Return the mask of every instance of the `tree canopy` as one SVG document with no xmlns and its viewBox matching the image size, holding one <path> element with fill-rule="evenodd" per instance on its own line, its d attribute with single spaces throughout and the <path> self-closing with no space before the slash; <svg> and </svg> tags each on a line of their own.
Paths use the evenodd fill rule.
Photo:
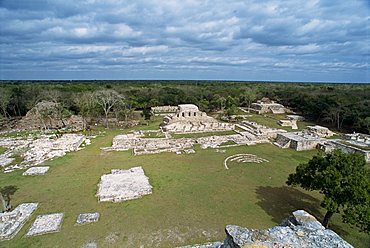
<svg viewBox="0 0 370 248">
<path fill-rule="evenodd" d="M 365 159 L 360 154 L 347 154 L 338 149 L 333 152 L 325 155 L 321 154 L 313 157 L 309 162 L 298 165 L 295 173 L 290 174 L 287 181 L 287 185 L 300 186 L 307 190 L 317 190 L 325 196 L 321 204 L 327 211 L 322 224 L 327 227 L 331 216 L 335 213 L 342 213 L 343 221 L 357 227 L 362 231 L 370 233 L 370 171 L 366 164 Z"/>
</svg>

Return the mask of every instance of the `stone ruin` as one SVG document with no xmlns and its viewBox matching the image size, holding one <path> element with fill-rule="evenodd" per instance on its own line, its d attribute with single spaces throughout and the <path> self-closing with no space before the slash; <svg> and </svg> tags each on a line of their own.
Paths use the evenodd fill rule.
<svg viewBox="0 0 370 248">
<path fill-rule="evenodd" d="M 195 138 L 181 138 L 177 139 L 169 138 L 144 138 L 140 132 L 136 132 L 134 133 L 119 135 L 113 138 L 112 147 L 101 148 L 106 151 L 126 151 L 132 148 L 134 155 L 153 154 L 164 152 L 174 152 L 178 154 L 185 153 L 192 153 L 187 151 L 191 150 L 195 144 L 200 144 L 202 149 L 213 148 L 221 148 L 244 145 L 256 145 L 254 144 L 269 142 L 269 139 L 261 139 L 247 132 L 236 133 L 231 135 L 223 135 L 217 136 L 217 135 Z"/>
<path fill-rule="evenodd" d="M 218 121 L 212 117 L 208 116 L 205 112 L 201 112 L 196 105 L 192 104 L 182 104 L 178 106 L 177 113 L 164 117 L 163 123 L 161 127 L 165 132 L 182 133 L 207 132 L 224 131 L 232 130 L 234 129 L 234 125 L 227 123 L 222 123 Z"/>
<path fill-rule="evenodd" d="M 48 171 L 50 167 L 48 166 L 43 166 L 39 167 L 32 167 L 26 170 L 22 175 L 43 175 Z"/>
<path fill-rule="evenodd" d="M 284 126 L 290 127 L 294 130 L 297 130 L 298 129 L 297 120 L 285 119 L 281 119 L 283 120 L 279 120 L 278 123 L 280 125 L 286 127 Z"/>
<path fill-rule="evenodd" d="M 16 129 L 23 130 L 51 129 L 66 128 L 73 131 L 83 130 L 84 124 L 84 119 L 80 116 L 72 115 L 67 118 L 61 117 L 60 111 L 61 112 L 63 108 L 59 103 L 48 101 L 41 101 L 34 106 L 31 110 L 29 110 L 23 118 L 16 123 Z"/>
<path fill-rule="evenodd" d="M 41 235 L 48 233 L 52 233 L 60 231 L 64 215 L 63 213 L 56 213 L 52 214 L 40 215 L 39 214 L 27 233 L 26 236 L 30 236 Z"/>
<path fill-rule="evenodd" d="M 259 123 L 248 121 L 244 121 L 239 124 L 235 126 L 242 130 L 239 133 L 245 136 L 249 136 L 251 140 L 261 141 L 259 143 L 265 142 L 269 142 L 269 140 L 275 139 L 279 133 L 285 133 L 286 131 L 282 129 L 270 128 L 263 125 L 257 124 Z"/>
<path fill-rule="evenodd" d="M 100 214 L 96 212 L 92 213 L 85 213 L 79 214 L 77 219 L 76 222 L 77 225 L 81 225 L 89 223 L 96 222 L 99 220 Z"/>
<path fill-rule="evenodd" d="M 307 126 L 306 128 L 306 132 L 314 136 L 319 137 L 332 137 L 335 133 L 330 130 L 327 128 L 322 126 L 316 125 L 314 126 Z"/>
<path fill-rule="evenodd" d="M 118 202 L 130 200 L 140 198 L 145 195 L 152 194 L 152 186 L 150 185 L 148 177 L 144 175 L 144 170 L 140 167 L 134 167 L 127 170 L 112 169 L 111 174 L 102 175 L 98 191 L 96 195 L 100 202 L 112 201 L 113 202 Z"/>
<path fill-rule="evenodd" d="M 273 143 L 277 146 L 281 148 L 289 148 L 293 149 L 297 151 L 309 150 L 316 149 L 320 143 L 325 143 L 326 139 L 314 136 L 308 133 L 304 132 L 288 132 L 286 133 L 281 133 L 277 134 L 277 137 L 275 142 Z"/>
<path fill-rule="evenodd" d="M 178 109 L 178 106 L 173 106 L 167 105 L 169 106 L 159 106 L 151 107 L 151 112 L 155 115 L 159 116 L 160 115 L 167 115 L 169 113 L 176 113 Z"/>
<path fill-rule="evenodd" d="M 239 163 L 258 163 L 269 162 L 267 159 L 261 158 L 253 154 L 235 154 L 228 157 L 224 160 L 224 165 L 225 169 L 229 169 L 228 165 L 228 161 L 233 161 Z"/>
<path fill-rule="evenodd" d="M 273 101 L 268 98 L 264 97 L 256 102 L 251 104 L 250 112 L 256 113 L 259 114 L 271 113 L 276 114 L 283 114 L 286 112 L 286 108 L 282 105 Z"/>
<path fill-rule="evenodd" d="M 13 238 L 19 231 L 37 208 L 38 207 L 38 203 L 24 203 L 19 205 L 13 210 L 14 211 L 8 212 L 0 213 L 0 241 L 3 240 L 8 240 Z"/>
<path fill-rule="evenodd" d="M 264 230 L 246 228 L 234 225 L 227 225 L 225 229 L 226 237 L 223 242 L 217 242 L 198 245 L 183 246 L 182 248 L 233 248 L 250 247 L 281 248 L 285 247 L 294 248 L 330 248 L 334 247 L 341 248 L 352 248 L 354 247 L 344 240 L 337 234 L 333 231 L 329 229 L 325 229 L 315 217 L 303 210 L 296 210 L 291 216 L 284 220 L 280 225 Z"/>
<path fill-rule="evenodd" d="M 27 138 L 0 138 L 0 146 L 6 147 L 7 151 L 1 156 L 5 158 L 0 165 L 4 168 L 4 172 L 11 172 L 17 169 L 23 169 L 31 166 L 38 165 L 48 160 L 58 157 L 64 156 L 68 152 L 79 150 L 80 145 L 84 142 L 89 143 L 85 136 L 80 134 L 65 134 L 58 138 L 55 138 L 55 135 L 41 135 L 39 138 L 35 139 L 31 137 Z M 23 158 L 23 161 L 18 164 L 12 165 L 12 156 L 17 155 Z"/>
<path fill-rule="evenodd" d="M 196 144 L 200 144 L 202 149 L 213 148 L 221 148 L 244 145 L 253 145 L 261 143 L 270 143 L 270 141 L 276 138 L 278 133 L 282 133 L 287 132 L 284 130 L 271 128 L 252 122 L 244 121 L 241 123 L 236 125 L 241 131 L 235 129 L 235 134 L 225 135 L 215 135 L 196 138 L 184 138 L 174 139 L 166 132 L 164 132 L 166 138 L 145 138 L 145 132 L 141 131 L 127 134 L 119 135 L 113 138 L 112 146 L 101 149 L 108 151 L 126 151 L 132 148 L 134 155 L 151 154 L 166 152 L 174 152 L 179 154 L 183 151 L 190 149 Z"/>
</svg>

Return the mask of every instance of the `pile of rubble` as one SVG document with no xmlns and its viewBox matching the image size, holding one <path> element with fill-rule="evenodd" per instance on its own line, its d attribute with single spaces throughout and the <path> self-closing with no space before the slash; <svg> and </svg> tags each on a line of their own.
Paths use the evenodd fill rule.
<svg viewBox="0 0 370 248">
<path fill-rule="evenodd" d="M 330 248 L 334 247 L 343 248 L 354 248 L 333 231 L 329 229 L 325 229 L 312 215 L 303 210 L 296 210 L 292 216 L 286 219 L 279 225 L 266 230 L 251 229 L 228 224 L 225 229 L 226 235 L 224 242 L 217 242 L 198 245 L 185 246 L 181 248 L 229 248 L 252 247 L 267 247 L 265 248 L 282 247 L 299 248 L 303 247 L 320 248 Z"/>
<path fill-rule="evenodd" d="M 3 240 L 8 240 L 13 238 L 19 231 L 37 208 L 38 207 L 38 203 L 25 203 L 17 206 L 14 210 L 10 212 L 0 213 L 0 241 Z"/>
<path fill-rule="evenodd" d="M 110 174 L 103 175 L 99 184 L 99 189 L 96 196 L 97 196 L 100 202 L 110 201 L 114 202 L 118 202 L 130 200 L 140 198 L 144 195 L 152 194 L 152 187 L 149 183 L 149 180 L 147 176 L 145 176 L 144 171 L 141 167 L 136 167 L 126 170 L 112 170 Z"/>
<path fill-rule="evenodd" d="M 4 172 L 10 172 L 16 169 L 22 169 L 37 165 L 54 158 L 64 156 L 67 152 L 76 151 L 84 141 L 87 144 L 91 142 L 83 135 L 79 134 L 63 134 L 60 138 L 56 138 L 55 135 L 43 135 L 36 139 L 32 138 L 28 138 L 24 139 L 20 138 L 0 138 L 0 146 L 7 148 L 7 151 L 1 155 L 3 159 L 0 165 L 4 168 Z M 15 165 L 10 165 L 13 161 L 12 156 L 17 155 L 23 158 L 23 161 Z"/>
</svg>

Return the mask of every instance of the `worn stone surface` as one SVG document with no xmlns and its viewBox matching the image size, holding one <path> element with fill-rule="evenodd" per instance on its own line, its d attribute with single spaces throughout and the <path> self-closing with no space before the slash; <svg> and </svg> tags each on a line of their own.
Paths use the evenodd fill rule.
<svg viewBox="0 0 370 248">
<path fill-rule="evenodd" d="M 296 210 L 290 217 L 286 219 L 279 225 L 266 230 L 251 229 L 237 226 L 235 225 L 227 225 L 225 231 L 227 236 L 221 246 L 217 241 L 214 246 L 199 245 L 185 246 L 187 248 L 204 248 L 208 247 L 221 248 L 243 248 L 252 247 L 275 248 L 330 248 L 334 247 L 339 248 L 353 248 L 351 245 L 330 229 L 326 229 L 310 214 L 303 210 Z"/>
<path fill-rule="evenodd" d="M 38 203 L 24 203 L 19 205 L 11 212 L 0 213 L 0 240 L 8 240 L 13 238 L 19 231 L 37 208 L 38 207 Z"/>
<path fill-rule="evenodd" d="M 81 246 L 83 247 L 80 248 L 97 248 L 98 246 L 96 242 L 97 241 L 90 241 L 88 242 Z"/>
<path fill-rule="evenodd" d="M 4 172 L 10 172 L 16 169 L 24 169 L 36 165 L 40 164 L 48 160 L 50 160 L 56 157 L 64 156 L 68 152 L 74 151 L 78 150 L 79 146 L 83 143 L 85 139 L 84 135 L 76 134 L 65 134 L 58 138 L 53 135 L 42 135 L 36 139 L 31 137 L 27 138 L 0 138 L 0 146 L 7 147 L 6 156 L 9 158 L 15 154 L 19 155 L 24 158 L 21 163 L 14 165 L 9 165 L 9 163 L 3 165 L 4 169 Z"/>
<path fill-rule="evenodd" d="M 148 177 L 145 176 L 144 171 L 141 167 L 135 167 L 127 170 L 112 170 L 110 174 L 103 175 L 99 184 L 99 189 L 97 195 L 100 202 L 110 201 L 114 202 L 118 202 L 130 200 L 140 198 L 144 195 L 152 194 L 152 187 L 149 183 Z"/>
<path fill-rule="evenodd" d="M 48 171 L 50 167 L 48 166 L 43 166 L 39 167 L 32 167 L 26 170 L 22 175 L 43 175 Z"/>
<path fill-rule="evenodd" d="M 46 233 L 59 232 L 61 227 L 64 215 L 63 213 L 53 213 L 55 214 L 38 215 L 36 219 L 27 233 L 26 236 L 32 236 L 46 234 Z"/>
<path fill-rule="evenodd" d="M 210 243 L 200 244 L 193 245 L 178 247 L 179 248 L 221 248 L 223 244 L 222 242 L 208 242 Z"/>
<path fill-rule="evenodd" d="M 78 218 L 77 219 L 76 224 L 80 225 L 89 223 L 93 222 L 97 222 L 99 220 L 100 214 L 96 212 L 94 213 L 85 213 L 79 214 Z"/>
</svg>

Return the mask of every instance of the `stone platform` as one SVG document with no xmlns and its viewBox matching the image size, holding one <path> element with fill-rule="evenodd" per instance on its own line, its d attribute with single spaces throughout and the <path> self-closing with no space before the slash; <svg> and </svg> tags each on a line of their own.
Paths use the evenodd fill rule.
<svg viewBox="0 0 370 248">
<path fill-rule="evenodd" d="M 140 198 L 144 195 L 152 194 L 152 187 L 149 183 L 148 177 L 144 175 L 144 170 L 140 167 L 135 167 L 127 170 L 112 170 L 110 175 L 108 174 L 101 176 L 101 181 L 99 184 L 99 188 L 98 192 L 96 196 L 98 197 L 100 202 L 112 201 L 113 202 L 118 202 L 130 200 Z"/>
</svg>

